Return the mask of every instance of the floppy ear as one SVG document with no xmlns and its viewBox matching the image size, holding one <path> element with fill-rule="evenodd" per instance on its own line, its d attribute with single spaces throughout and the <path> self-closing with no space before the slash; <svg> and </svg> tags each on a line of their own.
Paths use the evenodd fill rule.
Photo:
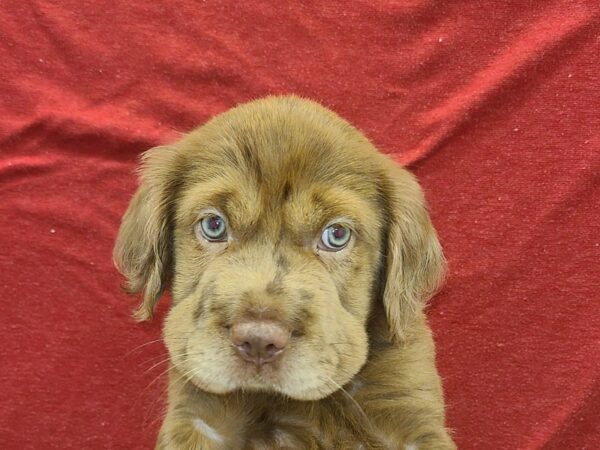
<svg viewBox="0 0 600 450">
<path fill-rule="evenodd" d="M 387 207 L 387 221 L 389 225 L 387 235 L 385 263 L 383 301 L 392 340 L 404 339 L 408 325 L 422 309 L 425 303 L 435 292 L 442 280 L 445 268 L 445 262 L 440 244 L 428 213 L 422 190 L 413 175 L 389 160 L 385 163 L 385 172 L 383 184 Z"/>
<path fill-rule="evenodd" d="M 177 188 L 176 184 L 178 177 L 171 176 L 175 168 L 176 153 L 174 149 L 166 147 L 158 147 L 148 151 L 142 156 L 140 186 L 131 201 L 122 221 L 113 252 L 113 260 L 115 265 L 126 278 L 125 290 L 130 293 L 137 293 L 143 291 L 143 301 L 134 313 L 134 317 L 140 322 L 152 318 L 155 306 L 159 300 L 171 275 L 172 255 L 172 204 Z"/>
</svg>

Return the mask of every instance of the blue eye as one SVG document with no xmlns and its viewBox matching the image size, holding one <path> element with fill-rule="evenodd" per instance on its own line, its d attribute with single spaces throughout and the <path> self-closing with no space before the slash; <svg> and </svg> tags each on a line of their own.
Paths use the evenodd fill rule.
<svg viewBox="0 0 600 450">
<path fill-rule="evenodd" d="M 212 242 L 219 242 L 224 241 L 227 237 L 227 227 L 224 218 L 218 215 L 214 214 L 210 214 L 201 219 L 199 223 L 200 232 L 205 239 Z"/>
<path fill-rule="evenodd" d="M 351 229 L 344 225 L 340 224 L 333 224 L 326 228 L 323 232 L 321 238 L 321 243 L 324 249 L 331 251 L 338 251 L 342 249 L 347 245 L 350 240 L 352 234 Z"/>
</svg>

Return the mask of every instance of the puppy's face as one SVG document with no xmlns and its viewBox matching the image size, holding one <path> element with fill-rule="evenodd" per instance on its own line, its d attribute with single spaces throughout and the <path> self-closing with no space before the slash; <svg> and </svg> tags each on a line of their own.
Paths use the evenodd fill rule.
<svg viewBox="0 0 600 450">
<path fill-rule="evenodd" d="M 217 117 L 170 148 L 157 148 L 146 154 L 142 184 L 125 217 L 114 257 L 128 278 L 133 291 L 145 290 L 144 303 L 138 313 L 141 318 L 149 317 L 164 285 L 169 281 L 174 302 L 165 325 L 164 336 L 173 363 L 180 373 L 204 390 L 215 393 L 227 393 L 241 389 L 277 392 L 302 401 L 323 398 L 350 380 L 365 363 L 368 352 L 367 322 L 376 302 L 383 302 L 392 335 L 397 339 L 439 277 L 442 256 L 415 181 L 376 152 L 363 136 L 334 114 L 316 104 L 293 98 L 269 98 L 244 105 Z"/>
</svg>

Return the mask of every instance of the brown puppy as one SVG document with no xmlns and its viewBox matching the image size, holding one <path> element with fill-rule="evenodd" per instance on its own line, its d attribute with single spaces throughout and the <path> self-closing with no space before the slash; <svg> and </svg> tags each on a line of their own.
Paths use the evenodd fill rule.
<svg viewBox="0 0 600 450">
<path fill-rule="evenodd" d="M 130 292 L 143 292 L 143 303 L 135 314 L 139 320 L 149 320 L 165 286 L 169 285 L 174 301 L 163 330 L 171 361 L 168 409 L 156 447 L 163 449 L 446 449 L 456 448 L 445 430 L 443 396 L 434 361 L 434 345 L 422 311 L 423 305 L 439 284 L 444 268 L 443 255 L 416 179 L 378 152 L 361 133 L 329 110 L 313 102 L 294 97 L 271 97 L 241 105 L 216 117 L 171 146 L 152 149 L 143 156 L 141 185 L 124 216 L 114 254 L 116 264 L 127 278 Z"/>
</svg>

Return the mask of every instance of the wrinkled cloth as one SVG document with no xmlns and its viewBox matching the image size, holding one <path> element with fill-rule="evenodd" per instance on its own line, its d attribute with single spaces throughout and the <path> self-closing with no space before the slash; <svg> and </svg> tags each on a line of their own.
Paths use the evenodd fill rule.
<svg viewBox="0 0 600 450">
<path fill-rule="evenodd" d="M 443 379 L 448 407 L 447 420 L 460 449 L 600 449 L 600 30 L 599 2 L 562 0 L 434 2 L 430 0 L 295 2 L 157 0 L 152 2 L 4 0 L 0 9 L 0 283 L 0 441 L 3 449 L 152 449 L 164 412 L 167 362 L 165 346 L 158 340 L 169 299 L 162 301 L 155 321 L 136 325 L 130 316 L 137 300 L 120 292 L 121 278 L 112 266 L 111 251 L 121 217 L 136 186 L 134 167 L 142 151 L 168 142 L 235 104 L 269 94 L 294 93 L 318 100 L 358 126 L 378 147 L 415 172 L 423 185 L 450 266 L 445 288 L 431 301 L 427 312 L 437 343 L 439 371 Z"/>
</svg>

